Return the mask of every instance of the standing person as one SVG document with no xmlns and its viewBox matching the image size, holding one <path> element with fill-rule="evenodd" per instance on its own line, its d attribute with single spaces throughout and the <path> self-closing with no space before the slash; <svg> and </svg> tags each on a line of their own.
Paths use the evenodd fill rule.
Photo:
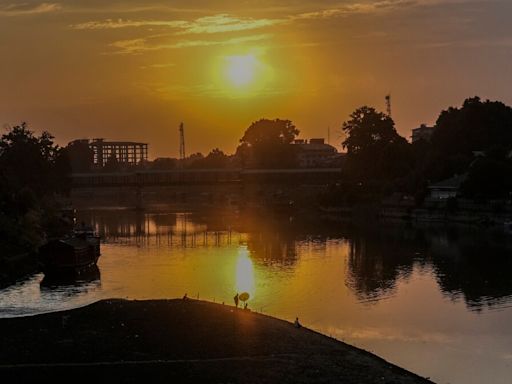
<svg viewBox="0 0 512 384">
<path fill-rule="evenodd" d="M 238 308 L 239 300 L 239 294 L 237 293 L 234 297 L 234 303 L 235 301 L 236 308 Z"/>
</svg>

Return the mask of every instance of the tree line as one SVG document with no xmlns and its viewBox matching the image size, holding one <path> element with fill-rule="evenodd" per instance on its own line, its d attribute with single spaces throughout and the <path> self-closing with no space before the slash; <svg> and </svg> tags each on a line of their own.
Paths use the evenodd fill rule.
<svg viewBox="0 0 512 384">
<path fill-rule="evenodd" d="M 421 140 L 411 143 L 397 133 L 394 123 L 390 116 L 369 107 L 359 107 L 341 127 L 346 136 L 342 144 L 347 151 L 346 163 L 343 171 L 346 190 L 344 197 L 377 199 L 394 192 L 413 195 L 420 203 L 425 196 L 426 187 L 430 184 L 463 174 L 465 181 L 461 184 L 460 196 L 467 198 L 480 200 L 495 199 L 509 199 L 512 188 L 512 108 L 499 101 L 482 101 L 479 97 L 467 98 L 461 107 L 451 107 L 441 112 L 437 120 L 430 140 Z"/>
</svg>

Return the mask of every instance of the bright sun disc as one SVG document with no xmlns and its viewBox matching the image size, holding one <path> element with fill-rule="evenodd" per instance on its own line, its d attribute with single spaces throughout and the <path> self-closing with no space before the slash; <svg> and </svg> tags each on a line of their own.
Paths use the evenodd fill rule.
<svg viewBox="0 0 512 384">
<path fill-rule="evenodd" d="M 246 49 L 242 52 L 224 52 L 217 56 L 211 67 L 212 71 L 212 84 L 218 93 L 230 98 L 246 98 L 253 97 L 267 93 L 270 86 L 274 79 L 274 72 L 270 64 L 265 61 L 264 50 L 257 48 Z"/>
<path fill-rule="evenodd" d="M 257 69 L 258 61 L 254 55 L 248 54 L 249 55 L 231 56 L 227 57 L 227 77 L 232 84 L 238 87 L 240 87 L 248 85 L 254 81 L 256 69 Z"/>
</svg>

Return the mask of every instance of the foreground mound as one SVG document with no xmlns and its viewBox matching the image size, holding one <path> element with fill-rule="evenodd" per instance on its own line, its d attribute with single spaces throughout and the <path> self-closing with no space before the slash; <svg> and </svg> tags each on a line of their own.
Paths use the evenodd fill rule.
<svg viewBox="0 0 512 384">
<path fill-rule="evenodd" d="M 153 382 L 263 383 L 431 383 L 371 354 L 304 328 L 296 328 L 290 323 L 228 306 L 192 300 L 142 301 L 104 300 L 83 308 L 31 317 L 0 320 L 0 377 L 7 382 L 98 382 L 125 383 Z"/>
</svg>

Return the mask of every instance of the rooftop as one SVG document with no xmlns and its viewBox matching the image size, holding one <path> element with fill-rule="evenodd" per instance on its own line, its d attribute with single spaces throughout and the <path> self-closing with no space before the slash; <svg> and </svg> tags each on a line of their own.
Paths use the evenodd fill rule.
<svg viewBox="0 0 512 384">
<path fill-rule="evenodd" d="M 433 184 L 431 184 L 427 187 L 430 189 L 455 189 L 459 188 L 462 183 L 466 180 L 467 176 L 467 174 L 464 174 L 460 175 L 456 175 L 448 179 L 443 180 Z"/>
</svg>

